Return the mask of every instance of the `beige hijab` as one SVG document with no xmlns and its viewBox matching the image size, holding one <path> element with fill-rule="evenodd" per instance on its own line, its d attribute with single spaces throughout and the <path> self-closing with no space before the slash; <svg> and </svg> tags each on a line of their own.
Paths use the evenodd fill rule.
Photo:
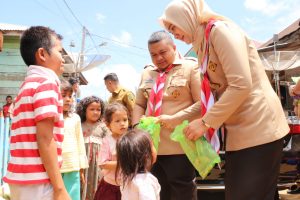
<svg viewBox="0 0 300 200">
<path fill-rule="evenodd" d="M 168 4 L 163 14 L 159 19 L 162 25 L 165 29 L 169 29 L 163 23 L 164 21 L 172 24 L 181 29 L 191 36 L 192 40 L 192 44 L 195 52 L 197 52 L 199 58 L 203 54 L 202 47 L 205 38 L 204 35 L 205 24 L 207 23 L 209 19 L 217 19 L 229 21 L 229 20 L 222 16 L 213 12 L 206 3 L 202 0 L 175 0 Z"/>
</svg>

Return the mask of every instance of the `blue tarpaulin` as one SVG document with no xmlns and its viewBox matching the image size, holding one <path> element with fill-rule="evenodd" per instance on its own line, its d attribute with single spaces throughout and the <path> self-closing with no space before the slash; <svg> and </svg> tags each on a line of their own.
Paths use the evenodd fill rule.
<svg viewBox="0 0 300 200">
<path fill-rule="evenodd" d="M 7 117 L 7 118 L 0 117 L 0 174 L 1 186 L 3 183 L 2 178 L 6 173 L 7 169 L 7 165 L 9 157 L 9 146 L 10 128 L 10 118 Z"/>
</svg>

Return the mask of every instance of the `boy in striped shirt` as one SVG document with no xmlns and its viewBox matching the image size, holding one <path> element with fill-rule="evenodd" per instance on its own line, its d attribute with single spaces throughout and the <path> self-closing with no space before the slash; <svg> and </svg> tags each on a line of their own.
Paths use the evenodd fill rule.
<svg viewBox="0 0 300 200">
<path fill-rule="evenodd" d="M 24 82 L 21 86 L 15 101 L 15 107 L 13 113 L 10 144 L 10 152 L 11 156 L 8 166 L 7 173 L 3 180 L 9 184 L 11 192 L 11 200 L 27 200 L 31 199 L 56 200 L 69 200 L 70 198 L 67 193 L 59 170 L 61 163 L 61 144 L 63 140 L 63 126 L 62 99 L 59 88 L 60 83 L 58 76 L 62 74 L 64 61 L 61 54 L 62 50 L 61 41 L 62 37 L 49 28 L 40 26 L 32 26 L 23 33 L 21 40 L 20 49 L 21 55 L 24 61 L 28 66 L 27 75 Z"/>
</svg>

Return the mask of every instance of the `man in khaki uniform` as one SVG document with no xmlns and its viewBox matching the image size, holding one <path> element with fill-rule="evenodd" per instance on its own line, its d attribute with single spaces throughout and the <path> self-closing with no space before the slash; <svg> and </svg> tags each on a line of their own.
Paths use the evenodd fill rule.
<svg viewBox="0 0 300 200">
<path fill-rule="evenodd" d="M 184 120 L 192 120 L 200 117 L 200 77 L 198 65 L 194 60 L 180 59 L 173 41 L 168 33 L 164 31 L 153 32 L 148 41 L 148 47 L 152 61 L 155 66 L 146 66 L 142 74 L 141 81 L 136 96 L 136 101 L 133 112 L 133 125 L 137 124 L 143 115 L 149 116 L 151 112 L 151 103 L 156 106 L 153 112 L 157 109 L 161 110 L 159 115 L 151 115 L 157 117 L 158 121 L 161 125 L 160 141 L 157 160 L 153 167 L 151 172 L 157 177 L 161 187 L 161 192 L 160 194 L 161 200 L 180 199 L 184 199 L 188 200 L 197 199 L 196 188 L 194 181 L 195 175 L 195 170 L 187 158 L 179 144 L 170 139 L 170 135 L 173 131 L 175 126 L 179 124 Z M 156 99 L 156 101 L 162 100 L 161 103 L 151 102 L 154 85 L 158 85 L 158 80 L 164 73 L 166 73 L 165 81 L 163 82 L 164 86 L 158 88 L 162 88 L 161 99 Z"/>
<path fill-rule="evenodd" d="M 122 104 L 128 109 L 131 119 L 132 115 L 133 107 L 135 102 L 135 98 L 134 94 L 130 91 L 120 86 L 118 77 L 117 77 L 116 73 L 108 73 L 104 78 L 105 84 L 108 91 L 112 94 L 108 101 L 108 103 L 109 103 L 117 102 Z M 128 125 L 131 126 L 131 123 Z"/>
</svg>

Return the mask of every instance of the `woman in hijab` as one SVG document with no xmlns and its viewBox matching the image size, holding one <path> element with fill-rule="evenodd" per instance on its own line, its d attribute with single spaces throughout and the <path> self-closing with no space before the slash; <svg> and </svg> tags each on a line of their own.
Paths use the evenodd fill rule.
<svg viewBox="0 0 300 200">
<path fill-rule="evenodd" d="M 255 199 L 260 200 L 273 200 L 276 193 L 277 180 L 280 164 L 283 145 L 283 138 L 289 130 L 281 104 L 267 77 L 254 44 L 231 20 L 213 12 L 203 0 L 175 0 L 168 5 L 160 19 L 161 24 L 177 39 L 193 45 L 193 49 L 197 54 L 200 67 L 202 80 L 201 93 L 201 114 L 202 118 L 192 121 L 184 131 L 188 139 L 195 140 L 204 135 L 218 152 L 219 142 L 215 131 L 224 124 L 226 137 L 226 158 L 225 195 L 227 200 Z"/>
</svg>

